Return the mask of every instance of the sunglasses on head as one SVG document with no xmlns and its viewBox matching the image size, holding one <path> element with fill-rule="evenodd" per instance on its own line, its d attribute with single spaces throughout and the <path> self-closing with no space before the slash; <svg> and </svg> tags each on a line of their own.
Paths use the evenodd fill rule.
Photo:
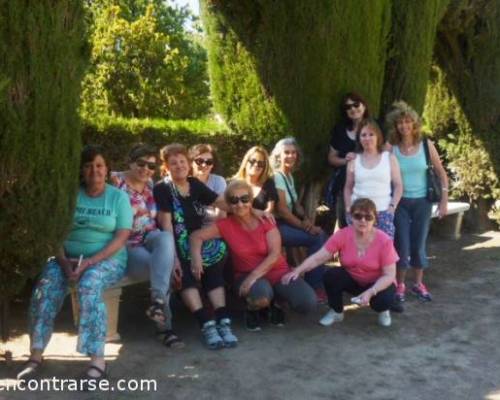
<svg viewBox="0 0 500 400">
<path fill-rule="evenodd" d="M 352 218 L 355 220 L 359 220 L 358 221 L 363 219 L 368 222 L 374 221 L 375 217 L 373 214 L 369 213 L 366 213 L 356 212 L 352 214 Z"/>
<path fill-rule="evenodd" d="M 151 170 L 153 171 L 156 170 L 157 166 L 158 165 L 154 162 L 149 162 L 144 160 L 138 159 L 140 160 L 136 160 L 135 163 L 138 167 L 142 168 L 146 167 Z"/>
<path fill-rule="evenodd" d="M 344 109 L 347 111 L 353 108 L 357 108 L 359 107 L 361 103 L 357 101 L 356 101 L 352 103 L 348 103 L 344 105 Z"/>
<path fill-rule="evenodd" d="M 249 159 L 248 162 L 251 166 L 253 166 L 255 165 L 260 168 L 265 168 L 266 164 L 266 161 L 259 160 L 253 159 Z"/>
<path fill-rule="evenodd" d="M 211 166 L 214 164 L 214 160 L 212 159 L 206 159 L 199 157 L 200 158 L 196 158 L 194 161 L 198 166 L 202 166 L 204 164 L 207 166 Z"/>
<path fill-rule="evenodd" d="M 229 203 L 232 205 L 236 205 L 241 201 L 242 204 L 246 204 L 250 202 L 250 195 L 246 194 L 239 197 L 237 196 L 230 196 L 228 199 Z"/>
</svg>

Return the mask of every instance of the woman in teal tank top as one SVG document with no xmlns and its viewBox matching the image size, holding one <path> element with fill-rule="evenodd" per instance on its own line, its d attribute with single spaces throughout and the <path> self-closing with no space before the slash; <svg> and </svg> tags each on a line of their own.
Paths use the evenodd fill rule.
<svg viewBox="0 0 500 400">
<path fill-rule="evenodd" d="M 393 152 L 399 162 L 403 183 L 403 196 L 397 207 L 394 222 L 396 230 L 395 235 L 395 246 L 398 252 L 400 259 L 397 264 L 397 278 L 396 301 L 404 302 L 406 290 L 405 281 L 407 270 L 411 267 L 415 270 L 415 282 L 411 291 L 423 301 L 430 301 L 432 297 L 423 282 L 424 269 L 428 266 L 426 250 L 426 244 L 432 209 L 432 203 L 427 200 L 427 179 L 426 175 L 427 163 L 423 143 L 421 132 L 421 122 L 417 113 L 403 101 L 393 103 L 393 107 L 386 117 L 386 122 L 393 148 Z M 448 180 L 437 151 L 433 143 L 428 141 L 430 160 L 439 177 L 443 191 L 443 196 L 438 208 L 439 219 L 447 214 L 448 189 Z"/>
</svg>

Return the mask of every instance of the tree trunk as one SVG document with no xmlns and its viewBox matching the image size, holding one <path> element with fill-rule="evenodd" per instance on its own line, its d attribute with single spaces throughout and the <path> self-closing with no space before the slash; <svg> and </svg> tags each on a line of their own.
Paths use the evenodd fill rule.
<svg viewBox="0 0 500 400">
<path fill-rule="evenodd" d="M 445 74 L 447 84 L 454 94 L 461 106 L 475 134 L 484 141 L 493 161 L 497 175 L 500 174 L 500 110 L 500 0 L 453 0 L 447 10 L 439 27 L 435 51 L 437 62 Z"/>
</svg>

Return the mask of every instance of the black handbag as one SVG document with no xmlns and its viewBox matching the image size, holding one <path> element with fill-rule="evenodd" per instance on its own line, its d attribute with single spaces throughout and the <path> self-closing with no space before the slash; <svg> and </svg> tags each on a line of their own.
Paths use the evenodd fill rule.
<svg viewBox="0 0 500 400">
<path fill-rule="evenodd" d="M 430 158 L 429 150 L 428 145 L 428 139 L 425 138 L 423 141 L 423 145 L 426 159 L 427 169 L 426 173 L 427 179 L 427 192 L 426 199 L 433 203 L 437 203 L 441 201 L 442 195 L 442 186 L 440 181 L 432 165 Z"/>
</svg>

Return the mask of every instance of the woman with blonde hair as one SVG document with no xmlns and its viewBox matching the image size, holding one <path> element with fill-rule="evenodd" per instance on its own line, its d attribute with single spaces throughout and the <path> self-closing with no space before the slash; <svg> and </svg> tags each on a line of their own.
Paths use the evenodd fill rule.
<svg viewBox="0 0 500 400">
<path fill-rule="evenodd" d="M 278 199 L 278 195 L 274 181 L 268 153 L 262 146 L 254 146 L 247 151 L 243 158 L 238 171 L 233 177 L 233 179 L 243 180 L 249 185 L 252 191 L 253 202 L 252 204 L 253 208 L 273 212 Z"/>
<path fill-rule="evenodd" d="M 421 131 L 421 120 L 415 110 L 402 100 L 394 103 L 392 109 L 386 116 L 386 123 L 393 149 L 393 153 L 399 161 L 403 183 L 403 195 L 395 213 L 395 245 L 400 258 L 397 264 L 397 278 L 396 301 L 405 301 L 405 279 L 407 270 L 411 266 L 415 271 L 415 283 L 411 291 L 422 300 L 427 302 L 433 298 L 423 283 L 423 273 L 428 264 L 426 253 L 426 242 L 431 218 L 432 204 L 427 198 L 427 172 L 428 164 L 432 165 L 438 176 L 442 187 L 442 197 L 438 207 L 438 214 L 440 218 L 446 215 L 448 198 L 448 179 L 435 146 L 430 140 L 422 138 Z"/>
</svg>

